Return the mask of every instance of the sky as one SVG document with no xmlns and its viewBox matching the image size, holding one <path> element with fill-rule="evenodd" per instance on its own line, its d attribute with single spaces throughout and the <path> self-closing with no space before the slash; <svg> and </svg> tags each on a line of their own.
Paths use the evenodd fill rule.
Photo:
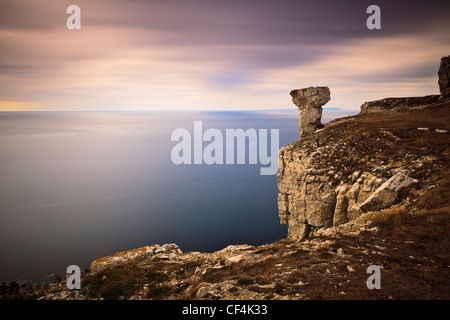
<svg viewBox="0 0 450 320">
<path fill-rule="evenodd" d="M 324 106 L 358 111 L 362 103 L 380 98 L 439 94 L 437 75 L 440 57 L 450 55 L 450 5 L 444 1 L 326 0 L 302 1 L 270 0 L 109 0 L 0 0 L 0 111 L 54 111 L 229 110 L 296 109 L 289 94 L 290 90 L 314 86 L 329 86 L 332 99 Z M 65 24 L 69 16 L 66 12 L 67 7 L 74 4 L 81 8 L 81 30 L 69 30 Z M 381 8 L 381 29 L 368 30 L 366 22 L 370 15 L 365 11 L 373 3 Z"/>
</svg>

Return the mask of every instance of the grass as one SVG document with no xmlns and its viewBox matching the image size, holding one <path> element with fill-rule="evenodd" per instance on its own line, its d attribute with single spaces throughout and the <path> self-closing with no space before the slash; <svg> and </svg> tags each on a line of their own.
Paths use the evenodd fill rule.
<svg viewBox="0 0 450 320">
<path fill-rule="evenodd" d="M 429 209 L 427 210 L 445 207 L 449 204 L 450 188 L 450 175 L 448 175 L 439 182 L 436 188 L 432 189 L 422 196 L 417 205 L 420 209 Z"/>
<path fill-rule="evenodd" d="M 427 191 L 419 200 L 416 206 L 418 210 L 411 212 L 405 207 L 384 210 L 375 216 L 371 225 L 380 227 L 383 233 L 395 233 L 400 237 L 414 241 L 438 243 L 440 247 L 444 247 L 449 253 L 450 233 L 450 206 L 448 202 L 450 193 L 450 175 L 449 175 L 441 181 L 436 188 Z"/>
<path fill-rule="evenodd" d="M 87 275 L 82 281 L 82 288 L 86 289 L 97 297 L 107 300 L 115 300 L 128 299 L 135 292 L 137 288 L 144 284 L 147 279 L 142 271 L 138 268 L 136 264 L 129 264 L 117 267 L 92 275 Z M 150 277 L 154 277 L 154 273 L 149 273 Z"/>
</svg>

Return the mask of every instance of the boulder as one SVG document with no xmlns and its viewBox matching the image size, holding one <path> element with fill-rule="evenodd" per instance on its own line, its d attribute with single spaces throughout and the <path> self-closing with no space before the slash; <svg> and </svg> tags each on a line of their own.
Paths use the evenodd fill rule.
<svg viewBox="0 0 450 320">
<path fill-rule="evenodd" d="M 360 208 L 361 212 L 376 211 L 387 208 L 396 203 L 398 199 L 398 192 L 402 189 L 406 188 L 413 184 L 418 182 L 418 180 L 411 178 L 403 173 L 399 172 L 393 176 L 384 183 L 366 200 L 361 204 Z"/>
</svg>

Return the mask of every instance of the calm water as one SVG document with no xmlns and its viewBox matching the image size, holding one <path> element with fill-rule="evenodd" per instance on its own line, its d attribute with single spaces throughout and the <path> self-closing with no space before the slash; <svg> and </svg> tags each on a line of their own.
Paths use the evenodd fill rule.
<svg viewBox="0 0 450 320">
<path fill-rule="evenodd" d="M 215 127 L 225 133 L 225 129 L 249 128 L 280 129 L 280 147 L 298 139 L 297 112 L 253 112 L 195 113 L 191 112 L 143 113 L 55 113 L 48 112 L 0 113 L 0 281 L 23 280 L 48 280 L 51 273 L 64 275 L 68 265 L 75 264 L 86 270 L 95 258 L 122 251 L 152 244 L 177 243 L 183 251 L 197 250 L 211 252 L 232 244 L 246 243 L 256 245 L 280 239 L 286 236 L 286 226 L 280 225 L 277 212 L 277 196 L 276 175 L 260 176 L 260 165 L 173 165 L 169 154 L 176 143 L 170 140 L 172 130 L 184 127 L 193 133 L 193 120 L 202 120 L 204 130 Z M 324 110 L 324 122 L 347 113 Z"/>
</svg>

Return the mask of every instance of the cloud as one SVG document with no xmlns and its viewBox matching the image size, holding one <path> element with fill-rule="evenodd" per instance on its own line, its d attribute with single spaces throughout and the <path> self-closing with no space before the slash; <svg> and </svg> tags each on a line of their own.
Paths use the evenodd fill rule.
<svg viewBox="0 0 450 320">
<path fill-rule="evenodd" d="M 412 1 L 378 1 L 382 10 L 382 30 L 370 31 L 365 27 L 367 1 L 268 1 L 262 0 L 218 1 L 204 0 L 162 1 L 77 0 L 82 12 L 82 30 L 70 31 L 65 28 L 66 8 L 72 1 L 50 1 L 0 0 L 2 8 L 0 15 L 0 101 L 37 101 L 48 109 L 76 110 L 169 109 L 230 109 L 285 108 L 290 106 L 289 91 L 295 87 L 304 87 L 317 84 L 330 86 L 335 107 L 358 108 L 361 103 L 374 97 L 381 98 L 391 95 L 430 94 L 437 91 L 435 75 L 440 57 L 449 54 L 449 9 L 442 2 L 430 1 L 425 4 Z"/>
</svg>

